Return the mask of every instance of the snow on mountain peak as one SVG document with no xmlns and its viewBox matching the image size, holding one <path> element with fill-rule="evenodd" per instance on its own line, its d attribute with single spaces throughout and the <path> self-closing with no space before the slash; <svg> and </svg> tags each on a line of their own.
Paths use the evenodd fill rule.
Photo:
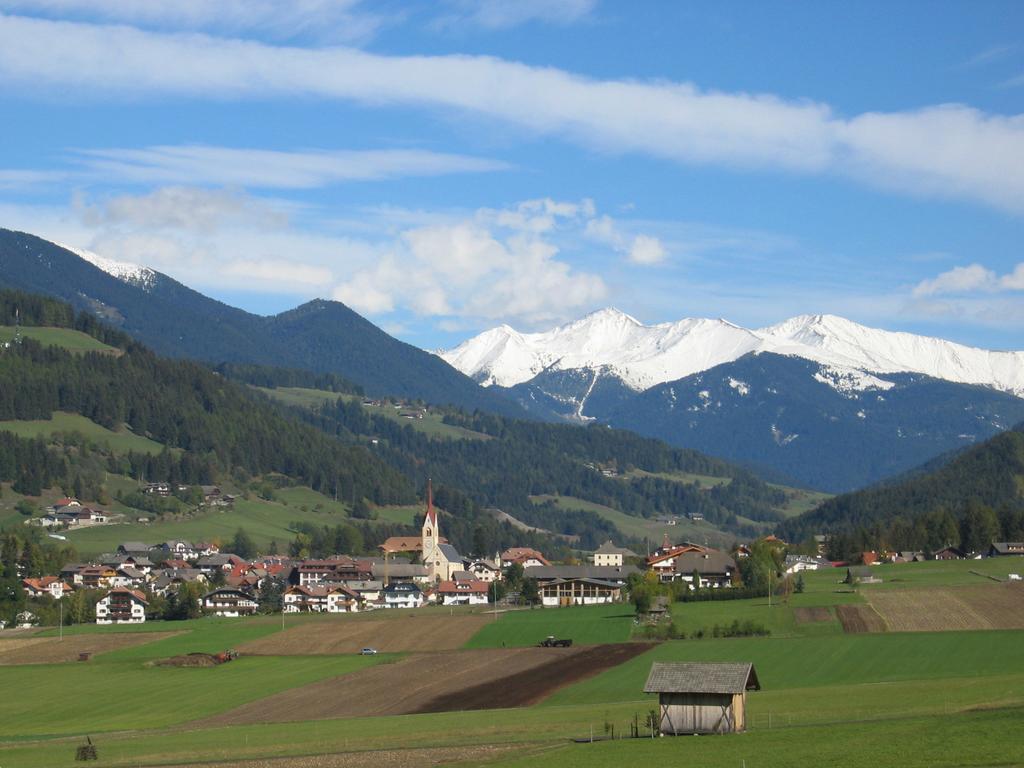
<svg viewBox="0 0 1024 768">
<path fill-rule="evenodd" d="M 147 290 L 151 288 L 156 280 L 157 274 L 154 270 L 141 265 L 109 259 L 90 251 L 54 241 L 54 244 L 66 250 L 71 252 L 105 272 L 125 282 Z"/>
<path fill-rule="evenodd" d="M 864 389 L 885 389 L 893 385 L 871 374 L 911 372 L 960 383 L 983 385 L 1024 397 L 1024 352 L 997 352 L 973 348 L 940 339 L 866 327 L 832 314 L 801 315 L 758 330 L 748 330 L 722 319 L 691 318 L 649 326 L 616 309 L 607 308 L 543 333 L 519 333 L 507 326 L 491 329 L 440 356 L 484 385 L 512 386 L 529 380 L 544 370 L 607 369 L 619 376 L 629 387 L 639 390 L 697 373 L 752 353 L 768 352 L 799 357 L 823 364 L 823 374 L 817 379 L 845 392 Z"/>
</svg>

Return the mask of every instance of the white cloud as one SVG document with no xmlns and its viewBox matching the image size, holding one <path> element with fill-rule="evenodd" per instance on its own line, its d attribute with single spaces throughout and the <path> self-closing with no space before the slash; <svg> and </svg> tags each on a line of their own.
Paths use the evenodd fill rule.
<svg viewBox="0 0 1024 768">
<path fill-rule="evenodd" d="M 454 12 L 439 19 L 442 26 L 452 26 L 458 24 L 468 24 L 489 29 L 504 29 L 531 22 L 539 22 L 564 25 L 574 23 L 588 16 L 596 5 L 596 0 L 455 0 L 449 4 L 454 7 Z"/>
<path fill-rule="evenodd" d="M 212 31 L 222 33 L 259 33 L 278 39 L 309 37 L 320 40 L 359 41 L 371 37 L 385 22 L 385 18 L 360 8 L 361 0 L 289 0 L 283 3 L 276 0 L 174 0 L 170 2 L 152 2 L 148 0 L 0 0 L 0 9 L 32 16 L 123 23 L 150 29 L 182 31 Z"/>
<path fill-rule="evenodd" d="M 768 94 L 727 93 L 702 90 L 690 83 L 591 79 L 554 68 L 535 67 L 485 56 L 387 56 L 346 48 L 308 49 L 205 36 L 163 34 L 128 28 L 0 16 L 0 77 L 8 87 L 20 87 L 28 93 L 73 94 L 78 98 L 151 98 L 173 94 L 223 99 L 295 97 L 351 100 L 371 106 L 412 105 L 469 112 L 541 134 L 558 135 L 605 151 L 645 153 L 683 163 L 711 163 L 744 168 L 768 168 L 804 173 L 842 173 L 875 185 L 913 194 L 979 201 L 1017 213 L 1024 213 L 1024 117 L 988 114 L 962 105 L 945 105 L 909 112 L 869 113 L 844 120 L 823 103 L 787 100 Z"/>
<path fill-rule="evenodd" d="M 242 259 L 226 263 L 221 270 L 224 275 L 234 277 L 253 278 L 279 284 L 289 284 L 308 285 L 321 288 L 332 281 L 332 272 L 327 268 L 309 265 L 281 259 L 255 260 Z"/>
<path fill-rule="evenodd" d="M 592 210 L 592 203 L 566 204 L 549 201 L 529 201 L 505 211 L 482 209 L 471 218 L 456 222 L 417 227 L 403 232 L 388 255 L 336 287 L 333 296 L 359 311 L 375 314 L 391 311 L 396 307 L 406 307 L 423 316 L 447 316 L 447 320 L 472 318 L 480 321 L 513 320 L 534 324 L 568 317 L 606 297 L 608 288 L 599 276 L 577 270 L 558 258 L 559 249 L 546 238 L 567 220 L 573 221 L 580 211 Z"/>
<path fill-rule="evenodd" d="M 470 173 L 508 169 L 506 164 L 488 159 L 418 150 L 308 151 L 284 151 L 197 145 L 157 146 L 140 149 L 123 148 L 84 150 L 80 153 L 86 166 L 94 172 L 108 178 L 140 183 L 181 184 L 205 184 L 287 189 L 316 188 L 344 182 L 381 180 L 412 176 L 434 176 L 453 173 Z"/>
<path fill-rule="evenodd" d="M 975 293 L 989 293 L 1024 290 L 1024 262 L 1017 264 L 1011 272 L 1001 276 L 994 271 L 976 263 L 963 267 L 955 267 L 932 278 L 921 281 L 913 288 L 912 295 L 916 298 L 943 295 L 959 295 Z"/>
<path fill-rule="evenodd" d="M 213 190 L 189 187 L 163 187 L 146 194 L 117 196 L 97 204 L 90 204 L 80 193 L 74 196 L 72 204 L 89 226 L 126 226 L 138 229 L 175 229 L 187 231 L 211 232 L 225 225 L 240 224 L 261 228 L 286 226 L 288 215 L 265 202 L 254 198 L 238 190 L 221 189 Z"/>
<path fill-rule="evenodd" d="M 912 294 L 916 297 L 972 292 L 981 290 L 992 291 L 998 284 L 998 280 L 994 272 L 978 264 L 972 264 L 965 267 L 958 266 L 940 274 L 935 278 L 923 280 L 914 287 Z"/>
<path fill-rule="evenodd" d="M 630 247 L 629 254 L 629 260 L 637 264 L 648 265 L 660 263 L 666 258 L 667 252 L 659 239 L 645 235 L 638 235 L 633 241 Z"/>
<path fill-rule="evenodd" d="M 614 220 L 605 214 L 587 221 L 584 234 L 591 239 L 604 244 L 625 255 L 629 261 L 635 264 L 647 266 L 663 262 L 668 257 L 668 252 L 659 238 L 645 234 L 630 236 L 622 232 Z"/>
<path fill-rule="evenodd" d="M 1024 261 L 1016 265 L 1013 271 L 1005 275 L 1000 278 L 1000 286 L 1006 290 L 1019 291 L 1024 291 Z"/>
</svg>

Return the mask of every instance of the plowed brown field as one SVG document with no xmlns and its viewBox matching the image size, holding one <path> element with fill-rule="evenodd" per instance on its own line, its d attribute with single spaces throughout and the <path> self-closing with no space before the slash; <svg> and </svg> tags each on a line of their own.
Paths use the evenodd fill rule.
<svg viewBox="0 0 1024 768">
<path fill-rule="evenodd" d="M 13 639 L 0 639 L 0 665 L 15 665 L 39 663 L 56 663 L 76 661 L 81 653 L 86 652 L 97 654 L 157 641 L 179 634 L 178 632 L 134 632 L 130 633 L 67 635 L 62 639 L 55 637 L 29 637 Z"/>
<path fill-rule="evenodd" d="M 957 587 L 873 592 L 870 596 L 870 602 L 892 631 L 936 631 L 992 629 L 1024 629 L 1024 584 L 1006 583 Z"/>
<path fill-rule="evenodd" d="M 798 607 L 793 609 L 794 619 L 797 624 L 831 621 L 833 617 L 831 610 L 827 607 L 816 606 L 818 607 Z"/>
<path fill-rule="evenodd" d="M 383 652 L 404 652 L 450 650 L 461 648 L 489 619 L 483 615 L 445 616 L 428 616 L 409 614 L 383 619 L 368 619 L 361 617 L 332 617 L 310 622 L 240 645 L 236 650 L 248 655 L 325 655 L 355 653 L 368 646 Z"/>
<path fill-rule="evenodd" d="M 836 607 L 836 612 L 845 633 L 852 633 L 882 632 L 886 631 L 886 625 L 882 618 L 875 612 L 871 606 L 863 605 L 840 605 Z"/>
<path fill-rule="evenodd" d="M 285 722 L 323 719 L 514 707 L 535 703 L 563 686 L 594 675 L 650 649 L 651 645 L 642 642 L 577 648 L 480 649 L 412 655 L 395 663 L 384 663 L 346 675 L 296 688 L 247 704 L 209 720 L 205 724 L 230 725 L 266 722 Z"/>
</svg>

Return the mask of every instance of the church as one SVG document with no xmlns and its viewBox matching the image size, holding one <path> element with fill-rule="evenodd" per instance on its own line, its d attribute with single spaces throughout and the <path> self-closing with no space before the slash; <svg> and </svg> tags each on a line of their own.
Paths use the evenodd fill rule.
<svg viewBox="0 0 1024 768">
<path fill-rule="evenodd" d="M 433 505 L 431 482 L 428 478 L 427 491 L 427 506 L 420 537 L 390 537 L 380 546 L 386 557 L 391 554 L 403 552 L 419 553 L 419 560 L 427 569 L 429 582 L 437 582 L 451 580 L 454 573 L 464 569 L 463 559 L 456 549 L 441 536 L 438 514 Z"/>
</svg>

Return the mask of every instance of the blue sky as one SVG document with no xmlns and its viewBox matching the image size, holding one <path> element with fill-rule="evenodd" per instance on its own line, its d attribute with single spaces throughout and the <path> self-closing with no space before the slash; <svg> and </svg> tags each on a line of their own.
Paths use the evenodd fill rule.
<svg viewBox="0 0 1024 768">
<path fill-rule="evenodd" d="M 260 313 L 279 312 L 314 297 L 338 298 L 400 338 L 426 348 L 449 346 L 500 322 L 535 331 L 612 304 L 648 323 L 715 315 L 755 328 L 799 314 L 829 312 L 877 327 L 931 334 L 990 348 L 1024 349 L 1024 6 L 1017 2 L 697 3 L 570 0 L 392 3 L 314 0 L 147 3 L 124 0 L 0 0 L 0 226 L 26 230 L 118 260 L 147 264 L 223 301 Z"/>
</svg>

